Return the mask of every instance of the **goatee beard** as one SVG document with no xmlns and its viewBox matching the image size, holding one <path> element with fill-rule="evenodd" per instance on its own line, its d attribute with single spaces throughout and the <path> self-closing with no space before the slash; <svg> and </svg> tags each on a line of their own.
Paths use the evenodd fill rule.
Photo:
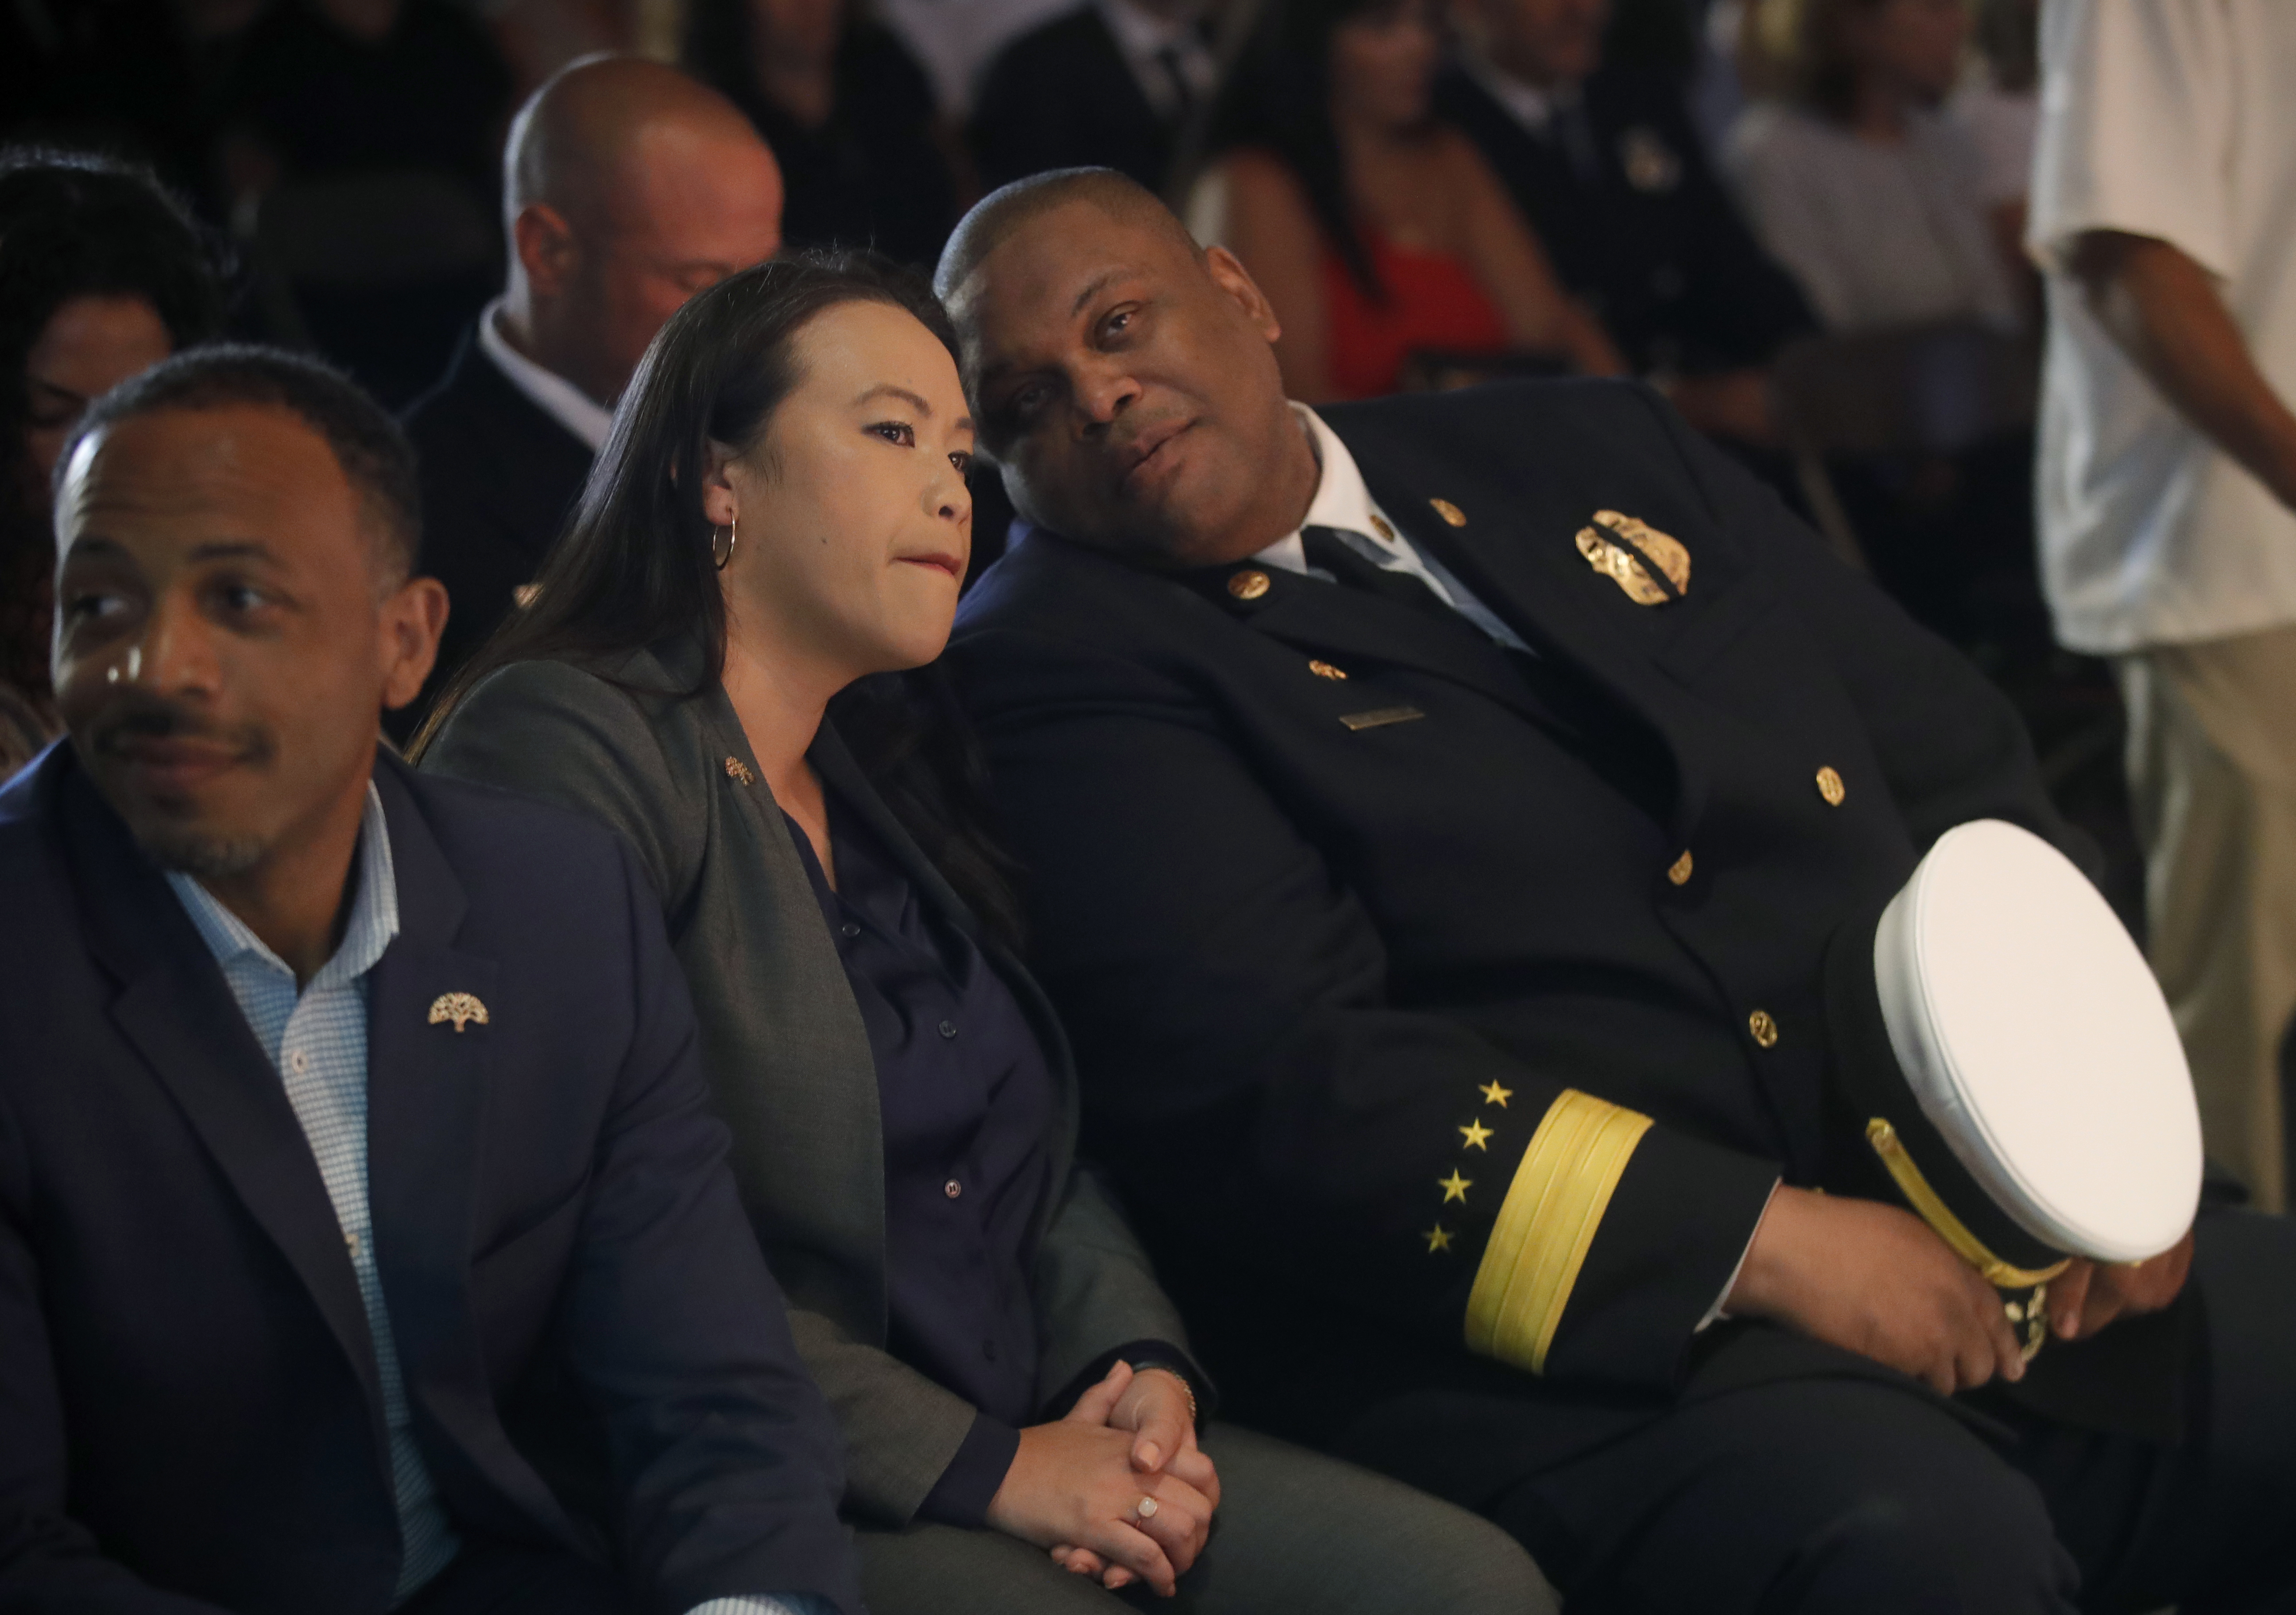
<svg viewBox="0 0 2296 1615">
<path fill-rule="evenodd" d="M 228 879 L 244 874 L 260 864 L 268 848 L 257 839 L 207 836 L 189 832 L 162 829 L 136 832 L 136 840 L 161 868 L 202 880 Z"/>
</svg>

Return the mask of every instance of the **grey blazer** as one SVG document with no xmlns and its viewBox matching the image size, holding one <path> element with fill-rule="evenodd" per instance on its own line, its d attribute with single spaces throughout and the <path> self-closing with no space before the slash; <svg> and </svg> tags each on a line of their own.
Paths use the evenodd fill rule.
<svg viewBox="0 0 2296 1615">
<path fill-rule="evenodd" d="M 843 968 L 796 849 L 722 686 L 685 701 L 668 693 L 691 686 L 701 666 L 699 647 L 633 654 L 605 678 L 558 661 L 517 663 L 489 676 L 462 702 L 422 759 L 429 769 L 562 803 L 612 824 L 633 847 L 660 898 L 697 1009 L 705 1070 L 734 1140 L 732 1162 L 752 1226 L 790 1300 L 798 1343 L 830 1400 L 847 1447 L 848 1511 L 877 1522 L 906 1523 L 954 1457 L 976 1414 L 972 1405 L 889 1355 L 882 1136 L 873 1057 Z M 1070 1050 L 1046 997 L 1015 958 L 996 945 L 884 806 L 827 725 L 808 758 L 902 864 L 925 899 L 967 930 L 1013 990 L 1040 1037 L 1061 1095 L 1033 1280 L 1040 1348 L 1039 1401 L 1051 1399 L 1102 1355 L 1138 1340 L 1187 1345 L 1183 1324 L 1117 1207 L 1095 1175 L 1075 1167 L 1077 1086 Z"/>
</svg>

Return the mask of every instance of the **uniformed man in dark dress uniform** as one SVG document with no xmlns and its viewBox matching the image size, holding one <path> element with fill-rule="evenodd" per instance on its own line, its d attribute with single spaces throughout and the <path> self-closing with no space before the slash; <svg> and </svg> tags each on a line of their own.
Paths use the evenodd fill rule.
<svg viewBox="0 0 2296 1615">
<path fill-rule="evenodd" d="M 2296 1575 L 2296 1241 L 2278 1218 L 2212 1212 L 2170 1253 L 2131 1269 L 2075 1265 L 2054 1286 L 2054 1339 L 2027 1369 L 1997 1294 L 1907 1210 L 1835 1193 L 1828 1067 L 1857 1047 L 1832 1031 L 1820 985 L 1828 944 L 1951 825 L 1989 816 L 2027 826 L 2079 857 L 2007 702 L 1640 386 L 1533 382 L 1307 412 L 1283 398 L 1267 301 L 1231 255 L 1199 250 L 1153 198 L 1111 174 L 1079 172 L 1011 186 L 974 209 L 940 264 L 981 431 L 1027 526 L 962 607 L 952 655 L 1032 891 L 1035 953 L 1078 1044 L 1088 1144 L 1112 1167 L 1234 1408 L 1482 1510 L 1520 1535 L 1575 1606 L 1639 1610 L 2013 1611 L 2280 1607 Z"/>
<path fill-rule="evenodd" d="M 1695 426 L 1742 442 L 1767 443 L 1773 433 L 1765 389 L 1765 370 L 1786 341 L 1815 330 L 1815 321 L 1792 278 L 1760 249 L 1709 164 L 1675 77 L 1648 67 L 1602 60 L 1609 0 L 1452 0 L 1462 45 L 1459 60 L 1438 79 L 1437 110 L 1477 144 L 1539 234 L 1568 289 L 1589 304 L 1638 373 L 1665 378 L 1668 392 Z"/>
</svg>

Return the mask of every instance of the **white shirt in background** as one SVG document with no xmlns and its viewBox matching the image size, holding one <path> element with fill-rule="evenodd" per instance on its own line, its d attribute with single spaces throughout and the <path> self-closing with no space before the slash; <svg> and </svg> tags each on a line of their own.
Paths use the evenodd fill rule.
<svg viewBox="0 0 2296 1615">
<path fill-rule="evenodd" d="M 1949 111 L 1967 130 L 1977 160 L 1976 176 L 1979 198 L 1988 206 L 2023 201 L 2029 194 L 2039 110 L 2038 90 L 2007 91 L 1982 80 L 1966 85 L 1953 96 Z"/>
<path fill-rule="evenodd" d="M 2019 324 L 2013 290 L 1988 226 L 1977 153 L 1965 128 L 1943 111 L 1915 113 L 1903 140 L 1890 146 L 1871 143 L 1810 113 L 1777 103 L 1750 109 L 1734 132 L 1728 166 L 1755 231 L 1769 252 L 1794 275 L 1828 329 L 1841 333 L 1969 317 L 2007 330 Z"/>
<path fill-rule="evenodd" d="M 2112 229 L 2168 241 L 2211 273 L 2261 372 L 2284 400 L 2296 400 L 2296 0 L 2046 0 L 2042 15 L 2043 98 L 2027 244 L 2046 274 L 2051 328 L 2045 373 L 2038 488 L 2044 581 L 2062 643 L 2094 654 L 2229 636 L 2296 622 L 2296 515 L 2183 419 L 2095 321 L 2062 262 L 2073 240 L 2087 230 Z"/>
<path fill-rule="evenodd" d="M 482 311 L 478 323 L 478 341 L 483 354 L 518 390 L 596 454 L 602 449 L 611 427 L 612 414 L 570 382 L 514 349 L 501 333 L 498 322 L 504 300 L 497 298 Z"/>
</svg>

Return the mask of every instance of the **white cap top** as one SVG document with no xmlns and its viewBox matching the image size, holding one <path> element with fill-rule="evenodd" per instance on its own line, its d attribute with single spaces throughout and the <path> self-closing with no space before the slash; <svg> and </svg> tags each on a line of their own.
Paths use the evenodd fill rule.
<svg viewBox="0 0 2296 1615">
<path fill-rule="evenodd" d="M 2134 1261 L 2161 1253 L 2183 1237 L 2197 1208 L 2203 1160 L 2198 1113 L 2183 1049 L 2165 1000 L 2142 955 L 2097 890 L 2065 857 L 2035 834 L 2000 820 L 1960 824 L 1939 839 L 1884 913 L 1875 936 L 1876 984 L 1888 1037 L 1923 1111 L 1982 1188 L 2023 1228 L 2054 1249 L 2104 1261 Z"/>
</svg>

